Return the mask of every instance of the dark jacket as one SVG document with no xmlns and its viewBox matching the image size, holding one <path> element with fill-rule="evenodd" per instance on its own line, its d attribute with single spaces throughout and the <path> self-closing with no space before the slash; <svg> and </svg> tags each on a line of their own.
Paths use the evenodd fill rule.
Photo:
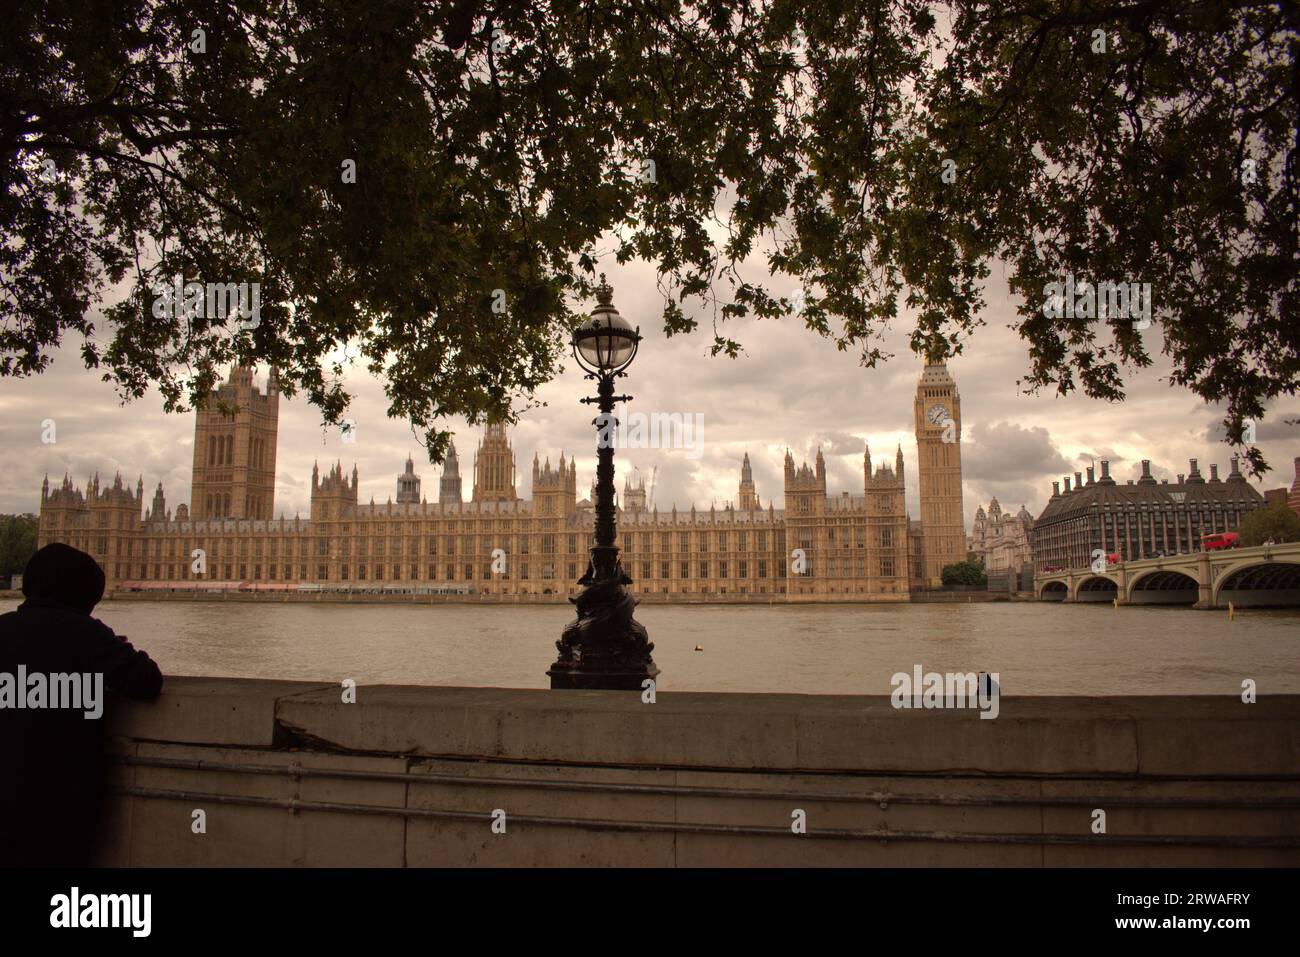
<svg viewBox="0 0 1300 957">
<path fill-rule="evenodd" d="M 54 865 L 91 863 L 105 795 L 104 725 L 108 710 L 99 719 L 88 719 L 83 710 L 18 708 L 0 706 L 0 865 Z M 146 655 L 89 614 L 103 592 L 103 573 L 89 556 L 65 546 L 50 545 L 29 562 L 24 584 L 25 601 L 17 610 L 0 616 L 0 673 L 15 681 L 22 665 L 27 674 L 103 674 L 102 691 L 130 697 L 152 699 L 160 693 L 163 679 L 159 667 Z"/>
</svg>

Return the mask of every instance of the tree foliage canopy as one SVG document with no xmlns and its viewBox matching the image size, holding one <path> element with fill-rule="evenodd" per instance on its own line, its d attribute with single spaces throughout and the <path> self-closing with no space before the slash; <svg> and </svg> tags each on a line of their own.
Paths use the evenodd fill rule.
<svg viewBox="0 0 1300 957">
<path fill-rule="evenodd" d="M 980 588 L 987 587 L 988 582 L 986 570 L 981 562 L 968 559 L 960 562 L 945 566 L 941 571 L 941 580 L 944 587 L 963 586 Z"/>
<path fill-rule="evenodd" d="M 0 578 L 6 581 L 13 575 L 22 573 L 36 549 L 38 525 L 36 516 L 28 514 L 0 514 Z"/>
<path fill-rule="evenodd" d="M 1239 529 L 1240 543 L 1244 546 L 1257 546 L 1269 541 L 1278 544 L 1300 541 L 1300 517 L 1291 508 L 1281 505 L 1275 505 L 1254 510 L 1243 517 Z"/>
<path fill-rule="evenodd" d="M 39 373 L 68 332 L 81 333 L 83 358 L 132 397 L 156 384 L 171 410 L 202 397 L 232 360 L 273 364 L 287 393 L 302 392 L 335 423 L 349 400 L 338 379 L 349 348 L 385 382 L 391 413 L 425 430 L 435 459 L 446 445 L 438 417 L 505 415 L 553 375 L 603 256 L 655 264 L 670 335 L 711 325 L 714 354 L 737 355 L 727 319 L 793 317 L 870 366 L 883 359 L 878 334 L 905 309 L 916 318 L 911 347 L 931 356 L 957 353 L 980 322 L 992 271 L 1024 300 L 1015 324 L 1028 348 L 1027 386 L 1120 399 L 1125 371 L 1152 361 L 1130 316 L 1046 318 L 1047 283 L 1063 278 L 1152 282 L 1157 324 L 1178 384 L 1226 407 L 1229 439 L 1300 378 L 1296 172 L 1299 11 L 1277 2 L 837 0 L 812 5 L 790 0 L 374 0 L 15 0 L 0 45 L 0 284 L 0 375 Z M 187 281 L 260 283 L 260 321 L 155 316 L 156 288 L 178 275 Z"/>
</svg>

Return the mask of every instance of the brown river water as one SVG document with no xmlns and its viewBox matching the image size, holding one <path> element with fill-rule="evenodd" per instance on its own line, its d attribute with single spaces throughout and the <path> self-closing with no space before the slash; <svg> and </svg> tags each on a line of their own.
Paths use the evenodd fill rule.
<svg viewBox="0 0 1300 957">
<path fill-rule="evenodd" d="M 1254 678 L 1260 695 L 1300 692 L 1300 609 L 1239 610 L 1231 623 L 1226 611 L 1196 611 L 1186 608 L 1028 603 L 747 606 L 641 605 L 637 614 L 654 643 L 660 690 L 889 695 L 892 675 L 921 665 L 926 672 L 998 672 L 1002 692 L 1011 695 L 1240 694 L 1242 679 Z M 574 614 L 569 606 L 282 604 L 230 602 L 145 602 L 107 600 L 95 615 L 151 654 L 168 674 L 340 681 L 350 677 L 359 683 L 544 688 L 557 637 Z M 16 607 L 17 601 L 0 599 L 0 613 Z"/>
</svg>

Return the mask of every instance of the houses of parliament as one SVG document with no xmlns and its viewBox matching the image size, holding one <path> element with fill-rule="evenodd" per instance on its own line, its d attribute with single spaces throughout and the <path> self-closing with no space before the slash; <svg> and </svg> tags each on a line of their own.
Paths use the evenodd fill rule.
<svg viewBox="0 0 1300 957">
<path fill-rule="evenodd" d="M 562 455 L 556 467 L 533 456 L 531 500 L 517 495 L 516 458 L 504 425 L 487 424 L 473 459 L 472 487 L 466 500 L 454 444 L 444 463 L 435 504 L 427 500 L 409 457 L 397 481 L 395 501 L 360 503 L 357 468 L 313 468 L 309 518 L 273 518 L 279 394 L 273 371 L 263 393 L 249 368 L 240 366 L 196 414 L 191 501 L 170 510 L 160 482 L 146 508 L 143 478 L 132 491 L 119 476 L 102 488 L 97 474 L 81 490 L 67 477 L 52 489 L 47 476 L 41 494 L 39 545 L 60 541 L 90 553 L 105 570 L 108 589 L 189 591 L 221 589 L 498 596 L 505 599 L 576 593 L 595 531 L 591 501 L 578 499 L 576 464 Z M 625 482 L 618 508 L 618 541 L 633 593 L 666 600 L 722 596 L 774 601 L 907 601 L 914 590 L 939 586 L 943 566 L 965 559 L 958 390 L 944 363 L 931 361 L 920 376 L 914 400 L 920 519 L 910 519 L 905 508 L 904 458 L 900 446 L 891 462 L 876 464 L 864 447 L 861 491 L 829 493 L 822 452 L 810 466 L 785 455 L 782 509 L 760 499 L 747 453 L 741 465 L 736 504 L 705 510 L 648 508 L 644 482 Z"/>
</svg>

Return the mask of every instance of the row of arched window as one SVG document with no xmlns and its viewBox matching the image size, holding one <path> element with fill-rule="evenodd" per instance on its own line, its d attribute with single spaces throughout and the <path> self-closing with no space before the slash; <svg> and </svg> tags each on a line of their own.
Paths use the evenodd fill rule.
<svg viewBox="0 0 1300 957">
<path fill-rule="evenodd" d="M 212 436 L 209 440 L 209 457 L 208 462 L 209 466 L 223 464 L 233 464 L 233 450 L 234 436 L 229 434 L 224 436 Z"/>
<path fill-rule="evenodd" d="M 211 436 L 209 440 L 209 452 L 208 465 L 233 465 L 234 434 L 228 434 L 223 436 Z M 259 468 L 264 467 L 267 447 L 266 438 L 255 437 L 251 440 L 249 467 Z"/>
<path fill-rule="evenodd" d="M 231 498 L 229 494 L 211 493 L 206 496 L 205 504 L 206 508 L 204 518 L 222 518 L 231 517 Z M 265 496 L 247 492 L 245 502 L 245 516 L 253 518 L 270 518 L 264 512 Z"/>
</svg>

